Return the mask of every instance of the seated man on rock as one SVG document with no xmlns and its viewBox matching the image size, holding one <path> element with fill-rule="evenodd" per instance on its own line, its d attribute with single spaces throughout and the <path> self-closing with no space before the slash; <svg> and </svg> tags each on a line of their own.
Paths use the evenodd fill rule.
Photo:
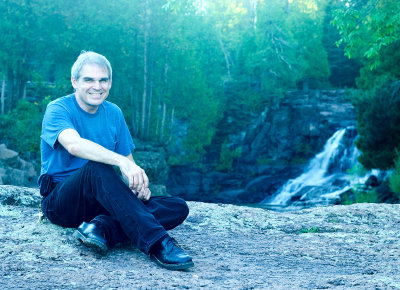
<svg viewBox="0 0 400 290">
<path fill-rule="evenodd" d="M 41 204 L 44 215 L 53 223 L 65 227 L 76 227 L 75 237 L 85 245 L 103 253 L 118 243 L 131 241 L 142 251 L 162 267 L 173 270 L 181 270 L 194 266 L 192 258 L 181 249 L 175 240 L 168 235 L 167 231 L 181 224 L 187 217 L 189 210 L 185 201 L 176 197 L 152 197 L 148 185 L 148 178 L 144 170 L 135 163 L 131 151 L 135 148 L 121 110 L 113 103 L 106 101 L 112 82 L 112 69 L 108 60 L 102 55 L 92 52 L 83 52 L 72 66 L 71 80 L 75 93 L 57 99 L 48 105 L 43 119 L 41 139 L 41 156 L 42 160 L 41 173 L 38 181 L 43 199 Z M 113 166 L 117 166 L 128 182 L 124 182 Z"/>
</svg>

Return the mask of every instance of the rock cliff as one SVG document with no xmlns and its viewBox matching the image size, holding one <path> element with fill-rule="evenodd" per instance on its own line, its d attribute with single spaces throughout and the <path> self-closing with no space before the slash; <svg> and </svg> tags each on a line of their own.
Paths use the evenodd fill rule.
<svg viewBox="0 0 400 290">
<path fill-rule="evenodd" d="M 182 225 L 170 232 L 194 258 L 195 267 L 187 271 L 173 272 L 159 268 L 142 253 L 130 245 L 119 246 L 102 256 L 90 252 L 71 237 L 73 229 L 59 227 L 46 222 L 37 223 L 37 204 L 40 199 L 37 190 L 11 186 L 0 186 L 0 261 L 1 289 L 90 289 L 94 288 L 115 289 L 174 289 L 219 289 L 224 288 L 247 289 L 400 289 L 400 205 L 376 204 L 359 204 L 348 206 L 338 206 L 320 207 L 287 213 L 280 213 L 262 209 L 221 204 L 211 204 L 189 201 L 190 215 Z"/>
<path fill-rule="evenodd" d="M 262 201 L 266 196 L 273 195 L 286 181 L 299 175 L 308 161 L 321 150 L 327 139 L 340 128 L 356 127 L 356 116 L 354 107 L 346 98 L 344 90 L 335 91 L 317 90 L 305 93 L 301 91 L 288 92 L 284 99 L 278 104 L 266 108 L 262 114 L 252 121 L 250 126 L 243 132 L 228 136 L 232 150 L 241 148 L 241 157 L 235 159 L 231 172 L 217 172 L 212 163 L 202 159 L 203 170 L 196 169 L 192 166 L 176 166 L 171 168 L 170 178 L 167 183 L 168 191 L 174 195 L 178 195 L 190 200 L 213 202 L 240 203 L 256 203 Z"/>
</svg>

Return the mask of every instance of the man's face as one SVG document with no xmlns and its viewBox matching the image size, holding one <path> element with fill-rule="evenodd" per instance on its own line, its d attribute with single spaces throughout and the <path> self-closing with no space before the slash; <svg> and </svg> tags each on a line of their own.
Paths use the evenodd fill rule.
<svg viewBox="0 0 400 290">
<path fill-rule="evenodd" d="M 71 78 L 72 86 L 76 89 L 75 95 L 78 103 L 82 109 L 90 113 L 95 113 L 99 107 L 108 96 L 111 85 L 111 79 L 109 79 L 108 73 L 107 69 L 94 64 L 85 64 L 81 70 L 79 80 L 75 80 L 72 76 Z"/>
</svg>

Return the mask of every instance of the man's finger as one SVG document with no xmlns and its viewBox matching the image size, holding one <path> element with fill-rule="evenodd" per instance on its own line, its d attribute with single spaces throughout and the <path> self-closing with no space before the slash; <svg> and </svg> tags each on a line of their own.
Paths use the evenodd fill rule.
<svg viewBox="0 0 400 290">
<path fill-rule="evenodd" d="M 129 183 L 129 188 L 132 189 L 134 188 L 134 179 L 131 175 L 128 179 Z"/>
<path fill-rule="evenodd" d="M 146 191 L 145 190 L 141 190 L 139 193 L 138 198 L 142 200 L 146 200 Z"/>
<path fill-rule="evenodd" d="M 145 172 L 143 170 L 143 176 L 144 188 L 148 188 L 149 182 L 149 180 Z"/>
<path fill-rule="evenodd" d="M 151 196 L 151 192 L 148 188 L 147 191 L 146 200 L 149 200 Z"/>
<path fill-rule="evenodd" d="M 133 183 L 133 188 L 137 190 L 138 192 L 139 190 L 138 186 L 139 184 L 139 180 L 138 176 L 134 175 L 133 178 L 134 182 Z"/>
<path fill-rule="evenodd" d="M 141 191 L 143 187 L 143 177 L 141 173 L 139 174 L 138 175 L 138 182 L 137 186 L 139 191 Z"/>
</svg>

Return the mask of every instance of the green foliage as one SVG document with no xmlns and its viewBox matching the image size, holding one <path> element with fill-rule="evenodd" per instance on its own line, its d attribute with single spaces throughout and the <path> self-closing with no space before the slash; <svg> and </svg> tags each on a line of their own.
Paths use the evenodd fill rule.
<svg viewBox="0 0 400 290">
<path fill-rule="evenodd" d="M 400 155 L 397 151 L 397 156 L 395 161 L 395 165 L 394 169 L 391 174 L 389 178 L 389 184 L 390 190 L 396 194 L 399 199 L 400 199 Z"/>
<path fill-rule="evenodd" d="M 344 43 L 347 57 L 356 57 L 363 58 L 369 68 L 374 69 L 380 65 L 382 60 L 382 50 L 386 47 L 390 45 L 400 37 L 400 2 L 389 0 L 358 0 L 354 1 L 343 1 L 343 7 L 336 11 L 334 20 L 332 22 L 339 29 L 341 37 L 339 43 Z"/>
<path fill-rule="evenodd" d="M 370 190 L 365 192 L 363 191 L 356 191 L 355 194 L 355 202 L 358 203 L 374 203 L 379 202 L 378 194 L 377 194 L 376 190 Z"/>
<path fill-rule="evenodd" d="M 242 151 L 240 147 L 232 150 L 227 144 L 228 143 L 224 143 L 221 149 L 220 158 L 218 166 L 217 166 L 215 170 L 228 172 L 232 170 L 232 167 L 234 159 L 240 157 L 242 153 Z"/>
<path fill-rule="evenodd" d="M 262 158 L 258 158 L 257 161 L 257 165 L 269 165 L 273 163 L 274 161 L 273 159 L 266 157 L 260 157 Z"/>
<path fill-rule="evenodd" d="M 32 156 L 36 155 L 37 159 L 41 156 L 38 155 L 40 144 L 41 124 L 45 108 L 51 99 L 47 96 L 39 103 L 35 102 L 31 103 L 25 100 L 20 100 L 16 108 L 7 114 L 0 117 L 0 136 L 6 141 L 9 148 L 20 153 L 22 157 L 28 158 Z"/>
<path fill-rule="evenodd" d="M 336 45 L 337 40 L 341 38 L 338 30 L 335 26 L 331 25 L 334 16 L 332 12 L 342 7 L 343 4 L 339 1 L 330 1 L 328 5 L 327 5 L 325 18 L 323 26 L 323 40 L 322 42 L 328 56 L 329 68 L 331 73 L 329 80 L 332 86 L 344 88 L 342 87 L 352 88 L 356 86 L 355 79 L 361 74 L 359 73 L 361 66 L 360 60 L 355 59 L 350 59 L 344 55 L 344 45 Z"/>
<path fill-rule="evenodd" d="M 360 186 L 355 186 L 355 187 L 351 189 L 351 192 L 347 192 L 341 196 L 341 204 L 346 205 L 348 205 L 356 203 L 375 203 L 382 202 L 382 200 L 380 199 L 378 194 L 375 189 L 369 190 L 364 189 Z"/>
<path fill-rule="evenodd" d="M 361 150 L 362 153 L 359 158 L 360 163 L 368 170 L 374 168 L 385 169 L 389 169 L 394 166 L 395 152 L 400 143 L 400 97 L 399 82 L 393 83 L 389 81 L 384 83 L 380 86 L 370 91 L 364 92 L 360 92 L 355 98 L 358 114 L 358 131 L 359 137 L 356 142 L 357 147 Z"/>
<path fill-rule="evenodd" d="M 296 64 L 300 80 L 309 82 L 310 80 L 319 81 L 327 80 L 330 74 L 329 70 L 328 57 L 326 51 L 323 47 L 322 39 L 323 33 L 322 33 L 326 2 L 324 1 L 315 2 L 310 6 L 303 7 L 304 3 L 295 1 L 294 5 L 298 6 L 300 12 L 293 13 L 287 20 L 288 26 L 294 38 L 294 42 L 296 45 Z"/>
<path fill-rule="evenodd" d="M 363 164 L 358 163 L 351 168 L 346 171 L 347 174 L 358 177 L 363 176 L 365 176 L 367 174 L 367 170 L 361 165 Z"/>
</svg>

